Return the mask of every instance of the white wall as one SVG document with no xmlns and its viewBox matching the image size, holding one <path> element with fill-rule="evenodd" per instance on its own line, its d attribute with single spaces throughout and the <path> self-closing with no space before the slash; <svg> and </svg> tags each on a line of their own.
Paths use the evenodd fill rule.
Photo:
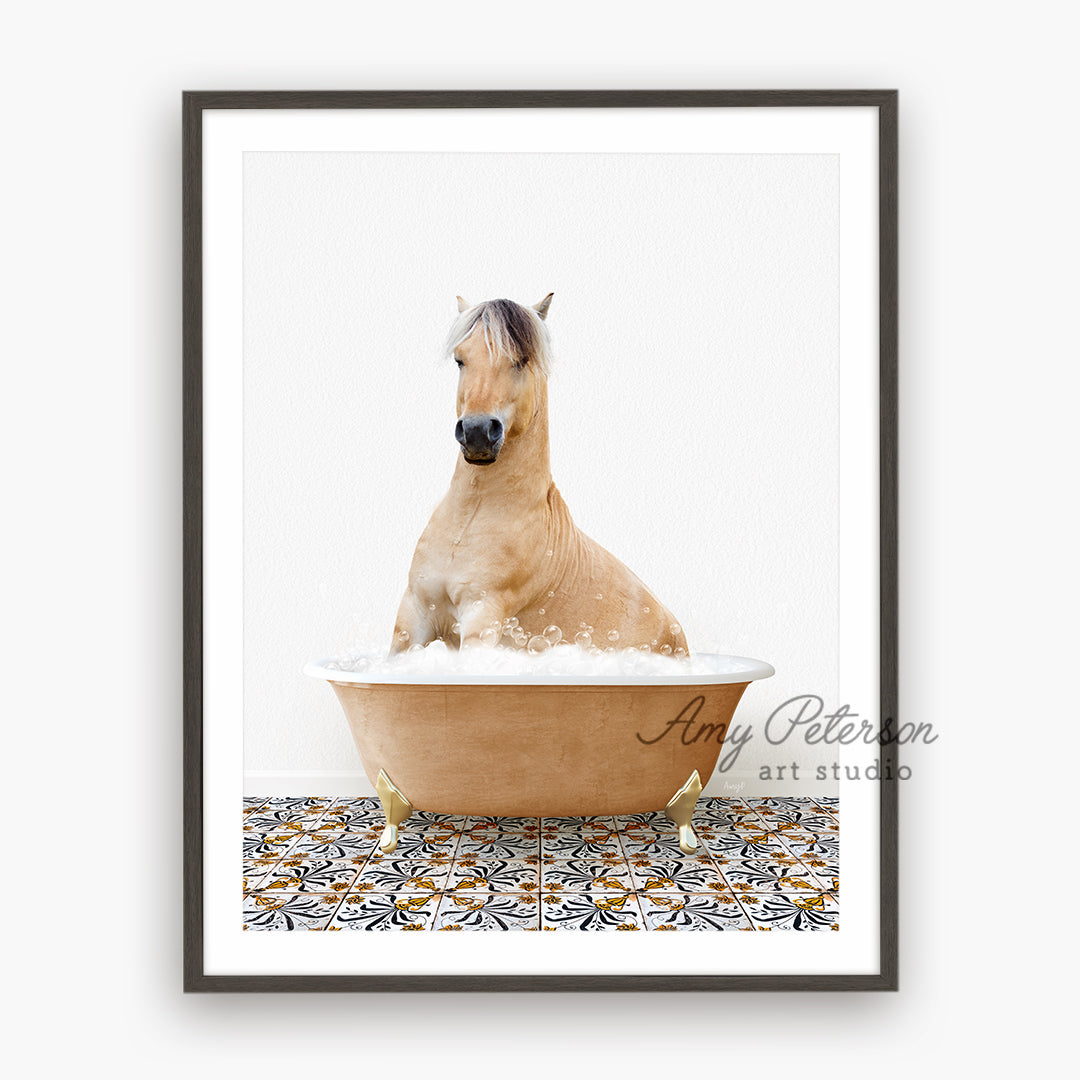
<svg viewBox="0 0 1080 1080">
<path fill-rule="evenodd" d="M 351 781 L 370 791 L 336 700 L 328 687 L 299 674 L 304 661 L 361 647 L 386 651 L 416 540 L 446 488 L 459 451 L 453 436 L 456 369 L 439 355 L 460 292 L 473 301 L 504 295 L 528 304 L 555 290 L 548 318 L 557 357 L 550 386 L 553 474 L 579 525 L 637 572 L 678 617 L 694 650 L 758 656 L 774 664 L 778 675 L 749 689 L 737 720 L 756 734 L 724 779 L 792 794 L 791 780 L 758 786 L 759 767 L 792 761 L 791 745 L 770 746 L 761 733 L 769 713 L 797 694 L 815 693 L 837 707 L 839 175 L 833 155 L 302 153 L 245 154 L 244 225 L 245 770 L 252 793 L 340 790 Z M 834 757 L 831 747 L 799 747 L 796 754 L 807 776 Z M 852 706 L 876 718 L 876 701 Z M 804 789 L 836 792 L 830 780 Z"/>
<path fill-rule="evenodd" d="M 1062 570 L 1075 542 L 1062 494 L 1073 488 L 1075 249 L 1072 95 L 1074 29 L 1067 6 L 1039 1 L 1022 9 L 970 3 L 712 5 L 411 5 L 402 11 L 328 3 L 315 12 L 271 0 L 258 5 L 191 2 L 174 8 L 127 3 L 22 5 L 5 16 L 4 343 L 5 582 L 7 910 L 8 1054 L 38 1077 L 61 1077 L 106 1059 L 115 1077 L 206 1077 L 304 1069 L 433 1069 L 478 1046 L 486 1065 L 529 1077 L 558 1068 L 688 1068 L 736 1073 L 793 1067 L 839 1078 L 937 1075 L 952 1060 L 990 1076 L 1046 1074 L 1069 1049 L 1069 863 L 1075 760 L 1071 716 L 1075 597 Z M 179 94 L 180 88 L 466 88 L 475 87 L 900 87 L 901 91 L 901 659 L 904 714 L 937 725 L 940 742 L 918 754 L 901 798 L 901 992 L 897 994 L 516 996 L 180 995 Z"/>
</svg>

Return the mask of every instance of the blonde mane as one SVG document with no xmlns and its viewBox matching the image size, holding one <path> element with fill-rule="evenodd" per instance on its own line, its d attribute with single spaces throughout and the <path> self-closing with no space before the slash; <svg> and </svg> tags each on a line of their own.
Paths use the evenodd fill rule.
<svg viewBox="0 0 1080 1080">
<path fill-rule="evenodd" d="M 479 327 L 493 359 L 504 356 L 517 368 L 531 363 L 546 376 L 550 374 L 552 354 L 550 336 L 544 321 L 535 310 L 506 299 L 493 299 L 467 309 L 460 315 L 451 328 L 445 346 L 445 355 L 449 355 Z"/>
</svg>

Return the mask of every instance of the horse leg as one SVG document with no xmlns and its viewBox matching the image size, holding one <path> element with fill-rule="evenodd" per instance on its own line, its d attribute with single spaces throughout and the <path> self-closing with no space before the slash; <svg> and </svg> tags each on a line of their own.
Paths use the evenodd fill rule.
<svg viewBox="0 0 1080 1080">
<path fill-rule="evenodd" d="M 428 612 L 420 602 L 412 591 L 408 590 L 403 597 L 396 620 L 390 650 L 391 655 L 405 651 L 414 644 L 425 646 L 435 639 L 436 631 Z"/>
<path fill-rule="evenodd" d="M 502 636 L 503 620 L 505 616 L 504 605 L 490 597 L 465 604 L 464 611 L 457 616 L 460 624 L 460 643 L 462 648 L 477 645 L 493 646 L 498 644 Z"/>
</svg>

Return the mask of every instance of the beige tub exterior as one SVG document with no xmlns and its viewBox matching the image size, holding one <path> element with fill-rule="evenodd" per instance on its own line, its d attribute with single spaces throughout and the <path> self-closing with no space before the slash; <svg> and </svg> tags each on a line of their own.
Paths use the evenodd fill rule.
<svg viewBox="0 0 1080 1080">
<path fill-rule="evenodd" d="M 404 682 L 336 672 L 321 664 L 309 665 L 305 672 L 330 682 L 344 710 L 365 771 L 374 786 L 383 771 L 416 810 L 479 816 L 585 816 L 635 813 L 664 808 L 696 770 L 704 785 L 712 774 L 736 708 L 750 681 L 772 675 L 772 668 L 763 662 L 724 657 L 730 670 L 721 675 L 632 678 L 566 684 L 550 679 L 542 682 Z"/>
</svg>

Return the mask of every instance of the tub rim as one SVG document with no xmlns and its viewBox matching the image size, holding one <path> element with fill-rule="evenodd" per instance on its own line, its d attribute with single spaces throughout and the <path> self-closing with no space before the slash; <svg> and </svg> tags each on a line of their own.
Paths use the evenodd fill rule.
<svg viewBox="0 0 1080 1080">
<path fill-rule="evenodd" d="M 697 657 L 715 658 L 739 663 L 739 670 L 725 672 L 660 675 L 655 673 L 606 675 L 505 673 L 491 674 L 444 671 L 424 673 L 415 672 L 391 673 L 352 672 L 326 667 L 336 658 L 328 657 L 306 663 L 301 671 L 305 675 L 328 682 L 351 685 L 426 686 L 571 686 L 591 687 L 612 686 L 689 686 L 746 683 L 774 676 L 775 668 L 767 662 L 738 655 L 714 653 L 695 653 Z"/>
</svg>

